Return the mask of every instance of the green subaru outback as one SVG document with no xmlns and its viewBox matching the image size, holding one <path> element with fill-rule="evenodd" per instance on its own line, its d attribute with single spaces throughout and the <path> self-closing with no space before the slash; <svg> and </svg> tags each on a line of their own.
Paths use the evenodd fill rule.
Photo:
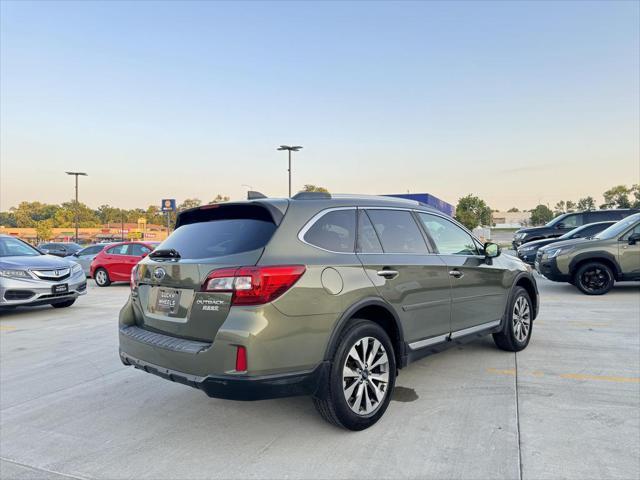
<svg viewBox="0 0 640 480">
<path fill-rule="evenodd" d="M 528 345 L 538 308 L 538 289 L 529 267 L 513 256 L 501 255 L 497 244 L 483 244 L 453 219 L 418 202 L 393 198 L 300 193 L 291 199 L 268 199 L 256 193 L 247 201 L 208 205 L 179 213 L 175 231 L 131 272 L 131 297 L 120 312 L 119 333 L 121 362 L 172 381 L 198 388 L 211 397 L 240 400 L 253 400 L 295 395 L 311 395 L 320 414 L 333 424 L 359 431 L 375 423 L 384 413 L 391 398 L 398 370 L 419 358 L 491 333 L 499 349 L 519 351 Z"/>
<path fill-rule="evenodd" d="M 627 281 L 640 280 L 640 212 L 619 221 L 593 237 L 557 242 L 539 249 L 536 258 L 536 269 L 549 280 L 560 282 L 570 282 L 585 294 L 592 295 L 606 294 L 613 286 L 616 281 Z"/>
</svg>

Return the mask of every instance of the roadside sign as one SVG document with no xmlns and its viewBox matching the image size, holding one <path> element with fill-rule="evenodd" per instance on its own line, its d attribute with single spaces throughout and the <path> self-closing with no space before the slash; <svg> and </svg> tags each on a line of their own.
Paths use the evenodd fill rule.
<svg viewBox="0 0 640 480">
<path fill-rule="evenodd" d="M 174 199 L 162 199 L 161 207 L 161 211 L 164 212 L 176 211 L 176 200 Z"/>
</svg>

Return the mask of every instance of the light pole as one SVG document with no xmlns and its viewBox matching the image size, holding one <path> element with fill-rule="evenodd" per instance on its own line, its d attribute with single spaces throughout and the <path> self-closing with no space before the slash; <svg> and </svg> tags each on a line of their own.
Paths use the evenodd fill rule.
<svg viewBox="0 0 640 480">
<path fill-rule="evenodd" d="M 79 209 L 78 198 L 78 176 L 88 176 L 87 173 L 81 172 L 71 172 L 67 171 L 66 174 L 75 176 L 75 242 L 78 242 L 78 213 Z"/>
<path fill-rule="evenodd" d="M 303 148 L 302 146 L 292 146 L 282 145 L 276 150 L 281 151 L 287 150 L 288 152 L 288 166 L 289 194 L 288 196 L 291 197 L 291 152 L 294 151 L 296 152 Z"/>
</svg>

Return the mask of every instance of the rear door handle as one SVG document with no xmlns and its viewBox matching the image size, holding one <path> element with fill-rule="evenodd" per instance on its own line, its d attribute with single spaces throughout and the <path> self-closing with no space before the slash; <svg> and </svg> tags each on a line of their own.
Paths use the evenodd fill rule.
<svg viewBox="0 0 640 480">
<path fill-rule="evenodd" d="M 463 272 L 460 271 L 456 269 L 449 271 L 449 275 L 459 279 L 460 277 L 461 279 L 464 275 Z"/>
<path fill-rule="evenodd" d="M 384 269 L 377 272 L 377 275 L 383 277 L 387 279 L 392 279 L 398 276 L 400 272 L 393 270 L 388 269 Z"/>
</svg>

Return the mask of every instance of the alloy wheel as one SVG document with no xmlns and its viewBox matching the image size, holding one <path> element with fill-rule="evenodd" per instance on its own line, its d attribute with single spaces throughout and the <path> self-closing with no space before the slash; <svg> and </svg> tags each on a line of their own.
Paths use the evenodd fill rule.
<svg viewBox="0 0 640 480">
<path fill-rule="evenodd" d="M 593 292 L 597 292 L 606 288 L 610 281 L 608 272 L 604 269 L 595 265 L 594 267 L 584 271 L 580 277 L 580 281 L 586 290 Z"/>
<path fill-rule="evenodd" d="M 363 337 L 353 345 L 348 354 L 343 367 L 343 393 L 348 405 L 352 411 L 361 416 L 368 416 L 377 410 L 382 404 L 387 394 L 389 379 L 389 361 L 386 350 L 380 341 L 372 337 Z"/>
<path fill-rule="evenodd" d="M 103 285 L 106 283 L 107 279 L 107 275 L 105 271 L 101 270 L 100 269 L 97 273 L 96 271 L 96 281 L 99 285 Z"/>
<path fill-rule="evenodd" d="M 519 296 L 514 305 L 512 318 L 514 334 L 518 342 L 523 343 L 528 336 L 531 325 L 531 312 L 529 304 L 527 300 L 524 296 Z"/>
</svg>

